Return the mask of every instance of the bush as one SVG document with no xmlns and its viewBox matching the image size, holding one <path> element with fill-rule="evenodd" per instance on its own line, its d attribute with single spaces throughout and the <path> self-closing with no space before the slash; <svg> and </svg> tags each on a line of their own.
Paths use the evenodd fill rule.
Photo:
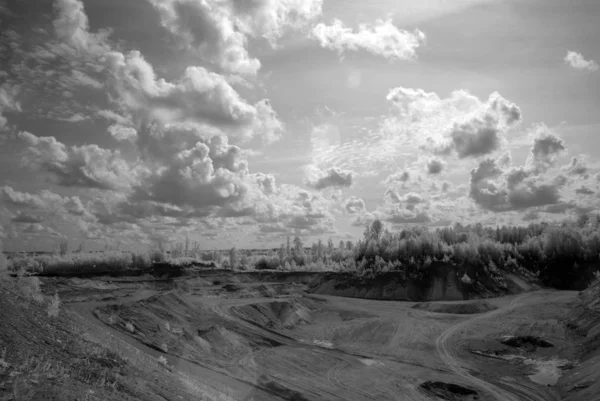
<svg viewBox="0 0 600 401">
<path fill-rule="evenodd" d="M 280 261 L 279 259 L 275 257 L 271 258 L 264 257 L 260 257 L 255 264 L 254 267 L 257 270 L 276 270 L 278 269 L 280 265 Z"/>
</svg>

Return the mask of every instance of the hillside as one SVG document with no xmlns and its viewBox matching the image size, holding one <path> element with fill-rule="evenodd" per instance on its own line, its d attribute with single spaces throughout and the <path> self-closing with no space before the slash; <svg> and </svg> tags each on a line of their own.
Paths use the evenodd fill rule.
<svg viewBox="0 0 600 401">
<path fill-rule="evenodd" d="M 49 401 L 78 400 L 143 401 L 190 400 L 204 399 L 211 400 L 227 400 L 227 397 L 195 380 L 172 372 L 157 360 L 141 353 L 116 338 L 91 329 L 74 314 L 60 306 L 54 309 L 49 306 L 47 297 L 31 291 L 36 285 L 36 279 L 22 279 L 18 285 L 14 279 L 3 277 L 0 282 L 0 400 L 28 400 Z"/>
<path fill-rule="evenodd" d="M 559 383 L 565 401 L 595 400 L 600 392 L 600 279 L 580 294 L 567 321 L 567 325 L 573 334 L 573 338 L 579 346 L 579 364 L 561 379 Z"/>
</svg>

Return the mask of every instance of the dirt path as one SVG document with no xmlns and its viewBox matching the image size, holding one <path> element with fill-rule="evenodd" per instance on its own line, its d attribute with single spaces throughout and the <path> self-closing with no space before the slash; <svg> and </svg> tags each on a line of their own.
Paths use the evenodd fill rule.
<svg viewBox="0 0 600 401">
<path fill-rule="evenodd" d="M 527 293 L 516 297 L 506 306 L 500 308 L 481 315 L 478 315 L 463 321 L 445 330 L 436 340 L 436 348 L 439 355 L 446 365 L 457 375 L 465 379 L 478 388 L 486 391 L 500 401 L 548 401 L 548 394 L 539 394 L 527 387 L 514 382 L 502 381 L 502 385 L 497 385 L 474 376 L 461 366 L 461 361 L 457 354 L 457 349 L 452 341 L 452 336 L 477 321 L 491 319 L 500 315 L 507 314 L 523 304 L 525 300 L 532 298 L 536 293 Z"/>
</svg>

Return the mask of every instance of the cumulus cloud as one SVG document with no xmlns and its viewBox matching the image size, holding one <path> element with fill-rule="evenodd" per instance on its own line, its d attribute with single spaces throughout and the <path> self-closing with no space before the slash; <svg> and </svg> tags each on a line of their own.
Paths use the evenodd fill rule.
<svg viewBox="0 0 600 401">
<path fill-rule="evenodd" d="M 493 93 L 489 98 L 480 111 L 461 123 L 455 124 L 449 134 L 451 139 L 451 143 L 459 158 L 474 157 L 482 156 L 493 152 L 501 148 L 503 141 L 503 135 L 506 130 L 521 120 L 521 113 L 519 108 L 514 104 L 501 97 L 498 93 Z"/>
<path fill-rule="evenodd" d="M 174 82 L 168 82 L 163 79 L 157 79 L 153 68 L 138 51 L 133 51 L 125 55 L 119 52 L 110 52 L 106 57 L 114 78 L 113 85 L 124 107 L 141 115 L 141 118 L 160 121 L 164 124 L 197 124 L 201 127 L 214 126 L 230 130 L 238 128 L 237 132 L 247 138 L 256 136 L 265 138 L 268 143 L 279 138 L 283 126 L 266 98 L 253 105 L 246 102 L 223 76 L 198 66 L 187 67 L 180 79 Z"/>
<path fill-rule="evenodd" d="M 399 110 L 401 119 L 396 123 L 410 126 L 411 130 L 423 136 L 422 145 L 427 145 L 440 153 L 447 153 L 455 150 L 460 158 L 485 155 L 499 149 L 502 143 L 504 133 L 521 121 L 521 112 L 518 106 L 502 97 L 499 93 L 495 92 L 490 95 L 487 100 L 483 101 L 463 90 L 453 91 L 449 98 L 443 99 L 436 94 L 417 89 L 398 87 L 390 90 L 387 99 Z"/>
<path fill-rule="evenodd" d="M 84 10 L 83 3 L 79 0 L 55 0 L 54 3 L 56 18 L 53 23 L 56 34 L 61 41 L 73 47 L 76 51 L 88 53 L 99 54 L 108 50 L 108 47 L 105 42 L 109 32 L 105 30 L 99 32 L 95 34 L 89 32 L 89 22 Z"/>
<path fill-rule="evenodd" d="M 136 187 L 136 198 L 168 203 L 179 206 L 193 206 L 199 208 L 205 208 L 213 206 L 220 206 L 238 200 L 244 195 L 246 188 L 243 178 L 248 174 L 246 163 L 239 159 L 239 148 L 228 144 L 226 137 L 220 137 L 220 140 L 207 143 L 199 142 L 192 148 L 181 151 L 174 155 L 167 166 L 158 170 L 141 185 Z"/>
<path fill-rule="evenodd" d="M 134 142 L 137 137 L 137 131 L 133 127 L 126 126 L 119 124 L 113 124 L 108 127 L 108 131 L 116 140 L 121 141 L 129 141 Z"/>
<path fill-rule="evenodd" d="M 342 205 L 345 210 L 349 213 L 354 214 L 361 213 L 366 211 L 366 208 L 364 200 L 360 198 L 353 196 L 352 196 L 343 201 Z"/>
<path fill-rule="evenodd" d="M 442 160 L 438 158 L 433 157 L 428 159 L 426 165 L 427 169 L 427 173 L 433 175 L 439 174 L 443 171 L 446 166 L 446 163 Z"/>
<path fill-rule="evenodd" d="M 568 182 L 567 178 L 559 174 L 553 176 L 546 173 L 554 164 L 558 154 L 566 150 L 562 139 L 545 130 L 540 130 L 534 139 L 529 156 L 524 166 L 510 167 L 510 159 L 503 155 L 495 159 L 488 158 L 482 161 L 471 171 L 470 188 L 470 196 L 477 204 L 485 209 L 496 211 L 520 210 L 534 207 L 557 204 L 561 201 L 561 190 Z"/>
<path fill-rule="evenodd" d="M 283 126 L 266 98 L 250 105 L 233 88 L 225 77 L 200 66 L 188 66 L 179 79 L 168 81 L 157 77 L 153 67 L 138 50 L 133 50 L 125 54 L 115 50 L 108 42 L 107 30 L 91 34 L 82 1 L 78 0 L 61 0 L 54 3 L 57 14 L 54 25 L 57 36 L 66 44 L 73 47 L 84 60 L 91 57 L 99 69 L 107 68 L 110 75 L 107 85 L 121 109 L 135 114 L 137 123 L 144 121 L 158 121 L 164 125 L 194 125 L 197 130 L 216 134 L 220 129 L 245 138 L 260 137 L 272 143 L 281 136 Z M 278 21 L 279 26 L 286 23 L 276 18 L 287 18 L 296 11 L 309 12 L 305 1 L 275 2 L 267 5 L 253 1 L 251 9 L 269 6 L 271 11 L 278 10 L 279 14 L 267 14 Z M 222 9 L 232 9 L 233 3 L 226 5 L 222 3 L 210 5 L 195 1 L 166 1 L 157 1 L 155 5 L 161 9 L 193 7 L 208 8 L 218 16 Z M 101 111 L 100 115 L 126 127 L 132 126 L 128 118 L 119 118 L 120 114 L 110 111 Z M 180 17 L 187 19 L 185 23 L 194 26 L 202 33 L 202 23 L 196 24 L 194 14 L 184 14 Z M 82 75 L 75 73 L 79 81 L 94 86 L 93 82 Z M 203 38 L 209 42 L 215 38 L 208 37 Z M 128 138 L 133 133 L 127 130 Z M 281 11 L 283 6 L 287 12 Z M 119 133 L 125 132 L 120 128 Z"/>
<path fill-rule="evenodd" d="M 568 51 L 566 56 L 564 58 L 565 63 L 571 67 L 575 69 L 579 70 L 598 71 L 599 67 L 595 60 L 586 60 L 582 54 L 577 52 L 572 51 Z"/>
<path fill-rule="evenodd" d="M 253 204 L 257 207 L 255 218 L 260 225 L 265 225 L 280 224 L 299 235 L 312 235 L 328 233 L 335 233 L 334 218 L 331 212 L 332 202 L 317 193 L 312 194 L 295 186 L 289 185 L 281 185 L 275 194 L 261 199 Z"/>
<path fill-rule="evenodd" d="M 541 125 L 535 128 L 535 135 L 529 155 L 525 165 L 540 171 L 544 171 L 553 166 L 560 155 L 567 150 L 563 140 L 552 132 L 544 125 Z"/>
<path fill-rule="evenodd" d="M 96 145 L 73 146 L 69 147 L 58 141 L 53 137 L 39 137 L 27 132 L 20 132 L 19 137 L 28 145 L 25 155 L 25 161 L 28 165 L 48 173 L 56 179 L 56 183 L 63 186 L 104 189 L 121 189 L 130 187 L 136 180 L 137 170 L 125 161 L 118 150 L 110 150 L 101 148 Z"/>
<path fill-rule="evenodd" d="M 13 222 L 27 224 L 25 231 L 42 235 L 58 235 L 54 230 L 41 223 L 48 219 L 54 222 L 60 222 L 80 231 L 82 235 L 89 231 L 98 229 L 95 211 L 88 205 L 84 205 L 80 198 L 76 196 L 62 196 L 48 190 L 42 190 L 36 193 L 20 192 L 8 186 L 2 186 L 0 190 L 0 204 L 5 205 L 9 210 L 17 208 L 21 211 L 12 219 Z M 15 229 L 12 234 L 17 234 Z"/>
<path fill-rule="evenodd" d="M 421 203 L 424 201 L 421 195 L 413 192 L 406 193 L 405 195 L 399 195 L 393 188 L 389 188 L 385 191 L 384 200 L 387 202 L 394 204 L 402 203 L 406 204 L 409 209 L 415 204 Z"/>
<path fill-rule="evenodd" d="M 250 56 L 247 49 L 247 42 L 250 37 L 263 37 L 272 43 L 281 36 L 286 28 L 298 28 L 322 13 L 322 0 L 262 0 L 247 2 L 236 0 L 228 0 L 217 2 L 209 2 L 190 0 L 149 0 L 159 14 L 162 26 L 177 38 L 183 46 L 194 50 L 197 55 L 231 72 L 251 75 L 256 74 L 261 65 L 259 60 Z"/>
<path fill-rule="evenodd" d="M 374 25 L 366 24 L 359 24 L 357 32 L 347 27 L 339 19 L 334 19 L 329 25 L 322 23 L 317 24 L 312 31 L 312 35 L 322 47 L 334 50 L 341 54 L 347 51 L 365 50 L 373 54 L 381 56 L 391 61 L 398 60 L 412 60 L 416 58 L 416 51 L 425 41 L 425 34 L 418 29 L 412 32 L 396 28 L 391 19 L 385 20 L 377 20 Z"/>
<path fill-rule="evenodd" d="M 350 187 L 353 183 L 354 172 L 349 170 L 345 170 L 335 167 L 330 168 L 326 170 L 322 170 L 315 166 L 312 165 L 306 168 L 306 176 L 305 184 L 319 190 L 335 187 Z"/>
<path fill-rule="evenodd" d="M 395 183 L 405 183 L 409 181 L 411 176 L 409 172 L 405 170 L 403 170 L 392 174 L 387 177 L 383 183 L 387 185 Z"/>
<path fill-rule="evenodd" d="M 580 157 L 573 157 L 569 165 L 563 166 L 562 170 L 571 175 L 584 176 L 589 172 L 589 167 L 588 163 L 584 158 Z"/>
</svg>

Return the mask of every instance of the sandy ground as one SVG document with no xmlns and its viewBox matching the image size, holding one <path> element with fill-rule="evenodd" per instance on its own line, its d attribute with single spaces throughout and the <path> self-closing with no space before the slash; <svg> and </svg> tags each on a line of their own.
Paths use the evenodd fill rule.
<svg viewBox="0 0 600 401">
<path fill-rule="evenodd" d="M 450 302 L 440 303 L 440 307 L 423 307 L 411 302 L 378 301 L 307 294 L 295 283 L 243 283 L 229 288 L 218 280 L 198 280 L 167 284 L 106 280 L 55 282 L 68 308 L 99 331 L 119 338 L 139 351 L 156 358 L 164 356 L 170 368 L 201 380 L 214 388 L 227 388 L 232 398 L 242 400 L 514 400 L 559 400 L 555 387 L 533 382 L 532 377 L 540 383 L 561 375 L 566 363 L 575 359 L 575 349 L 563 322 L 577 293 L 572 292 L 540 291 L 486 300 L 483 308 L 480 301 L 468 301 L 480 306 L 466 309 L 460 301 L 454 313 Z M 537 336 L 552 344 L 549 348 L 511 347 L 500 342 L 510 336 Z M 465 310 L 479 313 L 465 314 Z"/>
</svg>

